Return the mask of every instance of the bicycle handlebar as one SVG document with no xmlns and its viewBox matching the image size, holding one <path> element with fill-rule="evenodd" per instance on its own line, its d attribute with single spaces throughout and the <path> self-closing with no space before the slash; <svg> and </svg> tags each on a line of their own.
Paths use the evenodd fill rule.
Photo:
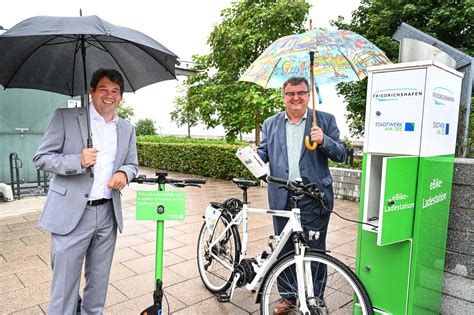
<svg viewBox="0 0 474 315">
<path fill-rule="evenodd" d="M 206 180 L 197 178 L 192 178 L 190 179 L 168 179 L 168 182 L 171 183 L 181 183 L 183 182 L 187 184 L 205 184 L 206 182 Z"/>
<path fill-rule="evenodd" d="M 145 183 L 153 183 L 170 184 L 174 186 L 184 187 L 185 186 L 196 186 L 207 183 L 206 182 L 206 180 L 197 178 L 185 179 L 179 179 L 162 177 L 152 178 L 147 178 L 144 176 L 140 176 L 135 178 L 130 182 Z"/>
<path fill-rule="evenodd" d="M 295 180 L 288 180 L 274 177 L 270 176 L 266 176 L 268 181 L 283 185 L 282 188 L 292 192 L 296 195 L 306 195 L 315 199 L 322 199 L 325 194 L 320 192 L 315 183 L 305 184 L 303 182 Z"/>
<path fill-rule="evenodd" d="M 280 184 L 287 185 L 289 184 L 289 181 L 284 179 L 278 178 L 271 176 L 267 176 L 267 180 L 272 182 Z"/>
</svg>

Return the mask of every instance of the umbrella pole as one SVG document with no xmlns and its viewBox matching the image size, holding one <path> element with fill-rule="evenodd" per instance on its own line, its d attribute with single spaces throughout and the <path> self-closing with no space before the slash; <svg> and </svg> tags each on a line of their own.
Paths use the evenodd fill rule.
<svg viewBox="0 0 474 315">
<path fill-rule="evenodd" d="M 313 71 L 314 63 L 314 52 L 309 52 L 310 56 L 310 74 L 311 86 L 312 98 L 311 96 L 312 102 L 312 127 L 316 127 L 316 119 L 315 102 L 315 98 L 314 77 L 314 69 Z M 310 137 L 307 135 L 305 138 L 305 145 L 308 150 L 313 151 L 316 149 L 318 144 L 315 141 L 312 145 L 310 142 Z"/>
<path fill-rule="evenodd" d="M 93 146 L 91 135 L 90 118 L 90 107 L 88 91 L 87 77 L 86 66 L 86 53 L 84 35 L 81 35 L 81 50 L 83 65 L 84 80 L 85 94 L 86 113 L 87 119 L 86 117 L 87 125 L 87 148 L 92 148 Z"/>
</svg>

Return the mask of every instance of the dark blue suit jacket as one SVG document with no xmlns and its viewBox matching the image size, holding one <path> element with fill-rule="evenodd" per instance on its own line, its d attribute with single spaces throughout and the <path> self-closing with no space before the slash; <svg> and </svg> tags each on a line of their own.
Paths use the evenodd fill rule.
<svg viewBox="0 0 474 315">
<path fill-rule="evenodd" d="M 322 130 L 325 136 L 323 144 L 318 146 L 316 150 L 310 151 L 305 147 L 304 138 L 295 140 L 301 142 L 302 149 L 299 163 L 300 173 L 304 183 L 316 183 L 321 191 L 325 193 L 326 205 L 328 209 L 333 209 L 333 180 L 328 167 L 328 158 L 337 162 L 342 162 L 345 158 L 345 147 L 343 143 L 339 138 L 340 134 L 336 124 L 335 117 L 329 113 L 316 111 L 317 124 Z M 271 176 L 287 179 L 289 170 L 287 151 L 287 144 L 285 124 L 285 113 L 282 112 L 271 117 L 264 121 L 262 133 L 262 140 L 258 149 L 258 153 L 264 162 L 270 162 Z M 286 190 L 277 189 L 278 185 L 269 183 L 268 192 L 270 209 L 285 209 L 288 194 Z M 305 136 L 310 134 L 312 122 L 312 111 L 308 109 L 308 113 L 305 126 Z"/>
</svg>

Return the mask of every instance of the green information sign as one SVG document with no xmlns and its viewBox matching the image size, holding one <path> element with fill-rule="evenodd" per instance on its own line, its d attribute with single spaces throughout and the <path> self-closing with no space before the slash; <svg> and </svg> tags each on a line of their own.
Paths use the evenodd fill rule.
<svg viewBox="0 0 474 315">
<path fill-rule="evenodd" d="M 173 191 L 137 191 L 136 200 L 136 220 L 151 220 L 155 221 L 174 220 L 185 220 L 185 192 Z"/>
</svg>

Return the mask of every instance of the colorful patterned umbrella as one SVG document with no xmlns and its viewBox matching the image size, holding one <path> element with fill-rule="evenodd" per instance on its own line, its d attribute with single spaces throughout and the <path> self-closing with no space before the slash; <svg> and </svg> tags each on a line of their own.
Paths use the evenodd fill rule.
<svg viewBox="0 0 474 315">
<path fill-rule="evenodd" d="M 361 80 L 367 76 L 366 67 L 391 63 L 382 50 L 360 35 L 346 30 L 326 31 L 315 29 L 301 34 L 285 36 L 275 41 L 256 59 L 239 80 L 255 83 L 265 88 L 281 88 L 284 82 L 291 77 L 306 77 L 310 82 L 310 61 L 308 52 L 315 52 L 313 68 L 315 83 L 319 85 L 323 84 L 345 82 Z"/>
<path fill-rule="evenodd" d="M 258 84 L 264 88 L 281 88 L 284 82 L 291 77 L 306 77 L 311 84 L 313 92 L 312 102 L 313 118 L 312 125 L 316 127 L 315 96 L 316 89 L 320 104 L 322 100 L 318 88 L 318 84 L 323 84 L 345 82 L 361 80 L 367 76 L 366 67 L 391 63 L 382 50 L 363 37 L 353 32 L 344 30 L 328 31 L 314 29 L 302 34 L 291 35 L 280 38 L 271 44 L 249 67 L 239 80 Z M 304 143 L 309 150 L 315 150 L 318 143 L 311 144 L 307 135 Z"/>
</svg>

